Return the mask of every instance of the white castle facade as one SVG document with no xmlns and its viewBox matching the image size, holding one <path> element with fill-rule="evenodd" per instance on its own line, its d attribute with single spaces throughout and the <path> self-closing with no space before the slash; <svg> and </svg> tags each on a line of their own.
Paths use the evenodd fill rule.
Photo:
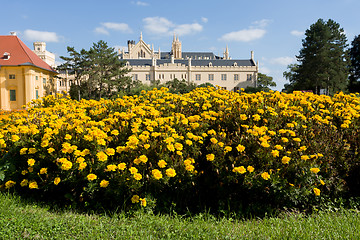
<svg viewBox="0 0 360 240">
<path fill-rule="evenodd" d="M 174 36 L 171 51 L 169 52 L 154 51 L 154 48 L 144 42 L 141 33 L 139 42 L 132 41 L 128 40 L 128 51 L 123 50 L 119 51 L 119 57 L 126 62 L 126 67 L 133 69 L 129 74 L 135 80 L 150 84 L 151 81 L 158 80 L 162 83 L 175 79 L 184 80 L 194 83 L 198 85 L 206 83 L 210 83 L 215 86 L 219 86 L 224 89 L 232 91 L 237 91 L 241 88 L 245 88 L 249 86 L 255 87 L 259 65 L 255 63 L 253 51 L 250 59 L 229 59 L 229 51 L 227 47 L 222 57 L 217 56 L 210 52 L 182 52 L 182 47 L 178 37 Z"/>
</svg>

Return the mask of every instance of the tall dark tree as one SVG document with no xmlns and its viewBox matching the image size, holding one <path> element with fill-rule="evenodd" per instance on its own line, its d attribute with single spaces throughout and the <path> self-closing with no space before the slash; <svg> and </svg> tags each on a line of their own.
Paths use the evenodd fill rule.
<svg viewBox="0 0 360 240">
<path fill-rule="evenodd" d="M 316 23 L 312 24 L 309 29 L 305 31 L 305 38 L 302 42 L 302 48 L 297 58 L 298 62 L 298 67 L 292 77 L 294 77 L 293 82 L 290 83 L 295 90 L 312 90 L 319 95 L 321 89 L 325 89 L 326 93 L 332 94 L 338 91 L 344 91 L 347 86 L 347 81 L 349 72 L 348 67 L 347 41 L 344 31 L 338 23 L 330 19 L 326 22 L 322 19 L 319 19 Z"/>
<path fill-rule="evenodd" d="M 359 35 L 354 38 L 354 39 L 351 44 L 350 53 L 351 67 L 350 65 L 349 90 L 351 92 L 360 92 L 360 35 Z"/>
<path fill-rule="evenodd" d="M 118 55 L 114 49 L 109 47 L 106 42 L 101 40 L 98 42 L 93 44 L 93 45 L 87 53 L 86 57 L 87 61 L 85 63 L 86 69 L 86 73 L 88 77 L 89 88 L 96 85 L 96 92 L 98 97 L 100 98 L 104 97 L 109 98 L 115 93 L 122 89 L 126 89 L 131 87 L 132 81 L 130 77 L 125 77 L 125 74 L 129 72 L 130 70 L 124 67 L 126 65 L 118 57 Z"/>
<path fill-rule="evenodd" d="M 108 47 L 107 43 L 101 40 L 98 42 L 93 44 L 89 51 L 82 49 L 79 53 L 72 47 L 68 47 L 67 49 L 70 56 L 66 57 L 60 56 L 65 62 L 57 68 L 60 70 L 66 70 L 75 75 L 75 83 L 71 85 L 70 92 L 71 97 L 77 99 L 83 98 L 88 99 L 110 98 L 117 95 L 121 91 L 129 90 L 134 83 L 130 77 L 124 76 L 131 70 L 125 67 L 125 63 L 119 59 L 116 51 L 112 48 Z"/>
<path fill-rule="evenodd" d="M 60 56 L 61 59 L 65 61 L 65 62 L 57 67 L 57 68 L 60 72 L 64 72 L 66 71 L 74 76 L 74 86 L 78 86 L 77 87 L 72 89 L 73 91 L 73 98 L 80 100 L 81 96 L 81 87 L 82 83 L 81 80 L 84 75 L 84 63 L 85 59 L 84 58 L 86 51 L 83 49 L 79 52 L 76 51 L 74 47 L 69 47 L 68 45 L 67 50 L 68 54 L 69 52 L 69 57 Z"/>
</svg>

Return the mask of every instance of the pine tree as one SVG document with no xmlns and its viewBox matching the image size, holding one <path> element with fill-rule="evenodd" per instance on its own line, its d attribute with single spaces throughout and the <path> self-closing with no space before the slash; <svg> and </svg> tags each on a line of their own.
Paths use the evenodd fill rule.
<svg viewBox="0 0 360 240">
<path fill-rule="evenodd" d="M 354 38 L 354 39 L 351 44 L 350 55 L 351 64 L 350 69 L 350 75 L 349 80 L 350 78 L 349 87 L 349 91 L 352 92 L 360 92 L 360 35 L 359 35 Z"/>
<path fill-rule="evenodd" d="M 319 95 L 321 89 L 325 89 L 327 94 L 333 94 L 338 91 L 343 91 L 347 88 L 348 70 L 347 40 L 343 30 L 338 23 L 330 19 L 325 23 L 323 19 L 319 19 L 316 23 L 312 24 L 309 29 L 305 32 L 305 38 L 302 42 L 302 48 L 297 58 L 299 63 L 295 73 L 293 75 L 295 78 L 292 84 L 295 90 L 312 90 Z"/>
</svg>

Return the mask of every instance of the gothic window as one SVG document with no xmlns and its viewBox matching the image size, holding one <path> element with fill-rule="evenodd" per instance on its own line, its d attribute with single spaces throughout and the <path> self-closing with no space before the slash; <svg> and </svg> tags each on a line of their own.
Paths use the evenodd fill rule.
<svg viewBox="0 0 360 240">
<path fill-rule="evenodd" d="M 252 74 L 247 74 L 247 81 L 252 81 Z"/>
<path fill-rule="evenodd" d="M 239 79 L 239 74 L 234 74 L 234 81 L 238 81 Z"/>
</svg>

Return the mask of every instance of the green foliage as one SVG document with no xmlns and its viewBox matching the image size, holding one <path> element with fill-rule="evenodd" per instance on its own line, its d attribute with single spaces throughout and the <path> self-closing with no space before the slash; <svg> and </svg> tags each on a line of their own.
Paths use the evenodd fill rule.
<svg viewBox="0 0 360 240">
<path fill-rule="evenodd" d="M 338 23 L 330 19 L 326 23 L 323 19 L 319 19 L 316 23 L 312 24 L 309 29 L 305 32 L 305 38 L 302 43 L 303 46 L 298 56 L 297 55 L 298 64 L 289 66 L 290 71 L 283 74 L 289 80 L 291 86 L 287 86 L 287 88 L 297 90 L 312 90 L 319 95 L 321 89 L 325 89 L 328 94 L 333 94 L 339 91 L 343 91 L 346 89 L 349 70 L 348 69 L 349 61 L 348 61 L 346 37 L 343 30 Z"/>
<path fill-rule="evenodd" d="M 72 85 L 70 91 L 70 96 L 74 99 L 80 100 L 81 98 L 90 99 L 111 98 L 115 96 L 120 92 L 129 92 L 131 88 L 138 84 L 129 77 L 124 76 L 131 70 L 124 67 L 126 65 L 119 59 L 116 51 L 112 48 L 108 47 L 107 43 L 101 40 L 98 42 L 93 44 L 89 51 L 82 49 L 79 53 L 73 47 L 68 47 L 68 50 L 70 57 L 60 57 L 67 62 L 59 66 L 59 70 L 72 72 L 75 76 L 75 84 Z"/>
<path fill-rule="evenodd" d="M 350 56 L 351 64 L 350 68 L 349 87 L 350 92 L 360 92 L 360 35 L 357 35 L 352 42 L 350 50 Z"/>
<path fill-rule="evenodd" d="M 266 74 L 258 73 L 257 82 L 257 83 L 258 88 L 262 89 L 262 91 L 268 91 L 271 89 L 268 87 L 276 87 L 276 83 L 273 81 L 273 77 L 267 76 Z"/>
</svg>

